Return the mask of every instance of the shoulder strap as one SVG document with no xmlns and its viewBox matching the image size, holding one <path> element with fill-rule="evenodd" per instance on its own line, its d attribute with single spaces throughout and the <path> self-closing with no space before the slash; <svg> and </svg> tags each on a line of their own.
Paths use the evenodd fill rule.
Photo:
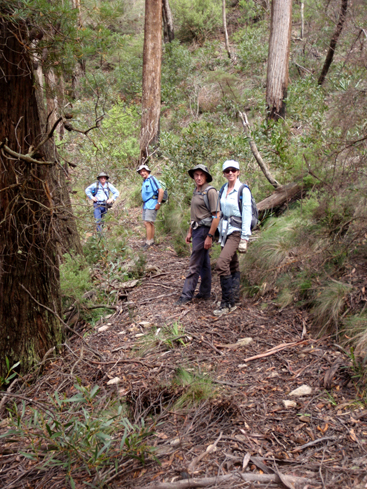
<svg viewBox="0 0 367 489">
<path fill-rule="evenodd" d="M 155 192 L 158 191 L 158 184 L 154 176 L 151 176 L 150 178 L 152 182 L 152 186 L 154 183 L 155 191 L 154 188 L 153 189 Z"/>
<path fill-rule="evenodd" d="M 240 188 L 238 190 L 238 207 L 241 215 L 242 217 L 242 208 L 243 194 L 243 190 L 245 187 L 249 189 L 249 187 L 245 184 L 241 184 Z"/>
<path fill-rule="evenodd" d="M 223 193 L 224 189 L 224 188 L 226 184 L 223 184 L 219 191 L 219 198 L 220 200 Z"/>
</svg>

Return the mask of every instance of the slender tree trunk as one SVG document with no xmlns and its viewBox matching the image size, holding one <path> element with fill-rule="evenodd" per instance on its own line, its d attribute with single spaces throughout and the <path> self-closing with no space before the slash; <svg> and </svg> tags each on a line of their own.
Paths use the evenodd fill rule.
<svg viewBox="0 0 367 489">
<path fill-rule="evenodd" d="M 285 117 L 286 106 L 285 101 L 287 95 L 288 79 L 289 56 L 291 33 L 292 5 L 292 0 L 273 0 L 271 10 L 271 30 L 269 42 L 269 51 L 268 58 L 267 79 L 266 102 L 268 113 L 268 118 L 277 120 Z"/>
<path fill-rule="evenodd" d="M 174 39 L 174 31 L 173 18 L 172 14 L 168 0 L 162 0 L 162 14 L 163 18 L 164 36 L 164 43 L 172 42 Z"/>
<path fill-rule="evenodd" d="M 0 320 L 1 327 L 0 346 L 0 376 L 5 372 L 5 357 L 9 359 L 10 363 L 20 361 L 22 372 L 26 371 L 38 361 L 51 348 L 60 343 L 62 336 L 59 321 L 51 311 L 60 314 L 61 306 L 60 300 L 58 260 L 56 240 L 57 216 L 53 196 L 55 190 L 52 178 L 52 165 L 38 164 L 11 156 L 4 149 L 0 154 Z M 20 28 L 15 34 L 12 30 L 13 26 L 2 19 L 0 11 L 0 49 L 2 53 L 2 67 L 0 75 L 0 92 L 2 96 L 0 107 L 0 144 L 6 144 L 11 150 L 23 155 L 30 152 L 30 147 L 39 144 L 42 133 L 42 123 L 38 109 L 32 65 L 28 47 L 25 42 L 21 42 L 22 33 Z M 36 156 L 39 163 L 48 159 L 42 145 Z"/>
<path fill-rule="evenodd" d="M 141 161 L 145 161 L 149 155 L 149 145 L 158 143 L 161 100 L 161 70 L 162 48 L 162 0 L 145 0 L 145 22 L 144 41 L 143 64 L 142 97 L 142 112 L 140 142 L 140 155 Z"/>
<path fill-rule="evenodd" d="M 229 41 L 227 29 L 226 14 L 226 0 L 222 0 L 222 13 L 223 25 L 225 37 L 225 45 L 227 52 L 229 58 L 231 59 L 231 53 L 229 45 Z"/>
<path fill-rule="evenodd" d="M 346 17 L 348 5 L 348 0 L 341 0 L 341 8 L 339 16 L 339 20 L 334 33 L 330 42 L 329 48 L 324 64 L 322 71 L 318 80 L 318 86 L 323 84 L 327 74 L 332 62 L 338 40 L 342 31 L 343 27 Z"/>
</svg>

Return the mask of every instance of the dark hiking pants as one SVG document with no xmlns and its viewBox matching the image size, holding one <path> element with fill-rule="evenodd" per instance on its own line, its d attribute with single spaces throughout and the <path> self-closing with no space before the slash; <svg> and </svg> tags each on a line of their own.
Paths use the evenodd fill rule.
<svg viewBox="0 0 367 489">
<path fill-rule="evenodd" d="M 211 293 L 211 271 L 209 250 L 204 249 L 204 243 L 209 231 L 209 227 L 202 226 L 192 231 L 192 252 L 189 265 L 189 269 L 186 278 L 181 296 L 183 298 L 192 299 L 198 282 L 199 276 L 201 277 L 201 282 L 199 292 L 203 297 L 209 297 Z"/>
</svg>

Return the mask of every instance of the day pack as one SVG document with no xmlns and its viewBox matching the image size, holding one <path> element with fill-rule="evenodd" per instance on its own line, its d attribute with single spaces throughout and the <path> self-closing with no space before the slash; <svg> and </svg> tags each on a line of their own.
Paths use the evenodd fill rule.
<svg viewBox="0 0 367 489">
<path fill-rule="evenodd" d="M 168 192 L 163 181 L 158 180 L 158 183 L 155 177 L 151 177 L 152 185 L 153 183 L 153 189 L 155 186 L 155 191 L 156 195 L 155 198 L 158 198 L 158 192 L 159 188 L 158 184 L 159 183 L 163 189 L 164 191 L 163 195 L 162 202 L 163 203 L 167 202 L 168 198 Z"/>
<path fill-rule="evenodd" d="M 95 188 L 91 191 L 92 195 L 94 196 L 97 194 L 100 184 L 99 180 L 97 180 Z M 107 195 L 104 189 L 103 190 L 106 195 L 107 199 L 109 199 L 110 191 L 109 186 L 107 181 Z M 107 208 L 112 208 L 113 204 L 108 204 L 106 203 Z"/>
<path fill-rule="evenodd" d="M 209 190 L 214 189 L 217 193 L 217 191 L 215 188 L 215 187 L 208 185 L 210 186 L 206 187 L 204 191 L 199 193 L 202 195 L 203 195 L 205 206 L 206 204 L 206 206 L 210 213 L 211 212 L 208 195 Z"/>
<path fill-rule="evenodd" d="M 249 187 L 245 184 L 241 184 L 241 185 L 238 191 L 238 204 L 239 210 L 242 217 L 242 206 L 243 190 L 245 187 L 249 189 L 251 196 L 252 220 L 251 218 L 251 230 L 255 228 L 258 223 L 258 211 L 255 199 L 254 198 Z M 224 188 L 226 184 L 224 184 L 219 191 L 219 200 L 220 200 L 224 190 Z"/>
</svg>

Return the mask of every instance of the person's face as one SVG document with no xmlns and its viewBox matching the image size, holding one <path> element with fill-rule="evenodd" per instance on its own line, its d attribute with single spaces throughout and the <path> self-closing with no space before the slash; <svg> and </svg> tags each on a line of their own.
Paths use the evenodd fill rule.
<svg viewBox="0 0 367 489">
<path fill-rule="evenodd" d="M 99 180 L 102 185 L 104 185 L 106 183 L 107 179 L 106 177 L 99 177 Z"/>
<path fill-rule="evenodd" d="M 148 179 L 149 173 L 146 169 L 142 169 L 139 173 L 144 180 L 145 180 L 147 177 Z"/>
<path fill-rule="evenodd" d="M 238 177 L 240 171 L 234 168 L 227 168 L 223 173 L 225 177 L 228 181 L 228 183 L 231 183 L 235 182 Z"/>
<path fill-rule="evenodd" d="M 200 170 L 195 170 L 193 176 L 194 174 L 194 179 L 197 186 L 200 187 L 206 183 L 207 179 L 207 174 L 204 172 Z"/>
</svg>

